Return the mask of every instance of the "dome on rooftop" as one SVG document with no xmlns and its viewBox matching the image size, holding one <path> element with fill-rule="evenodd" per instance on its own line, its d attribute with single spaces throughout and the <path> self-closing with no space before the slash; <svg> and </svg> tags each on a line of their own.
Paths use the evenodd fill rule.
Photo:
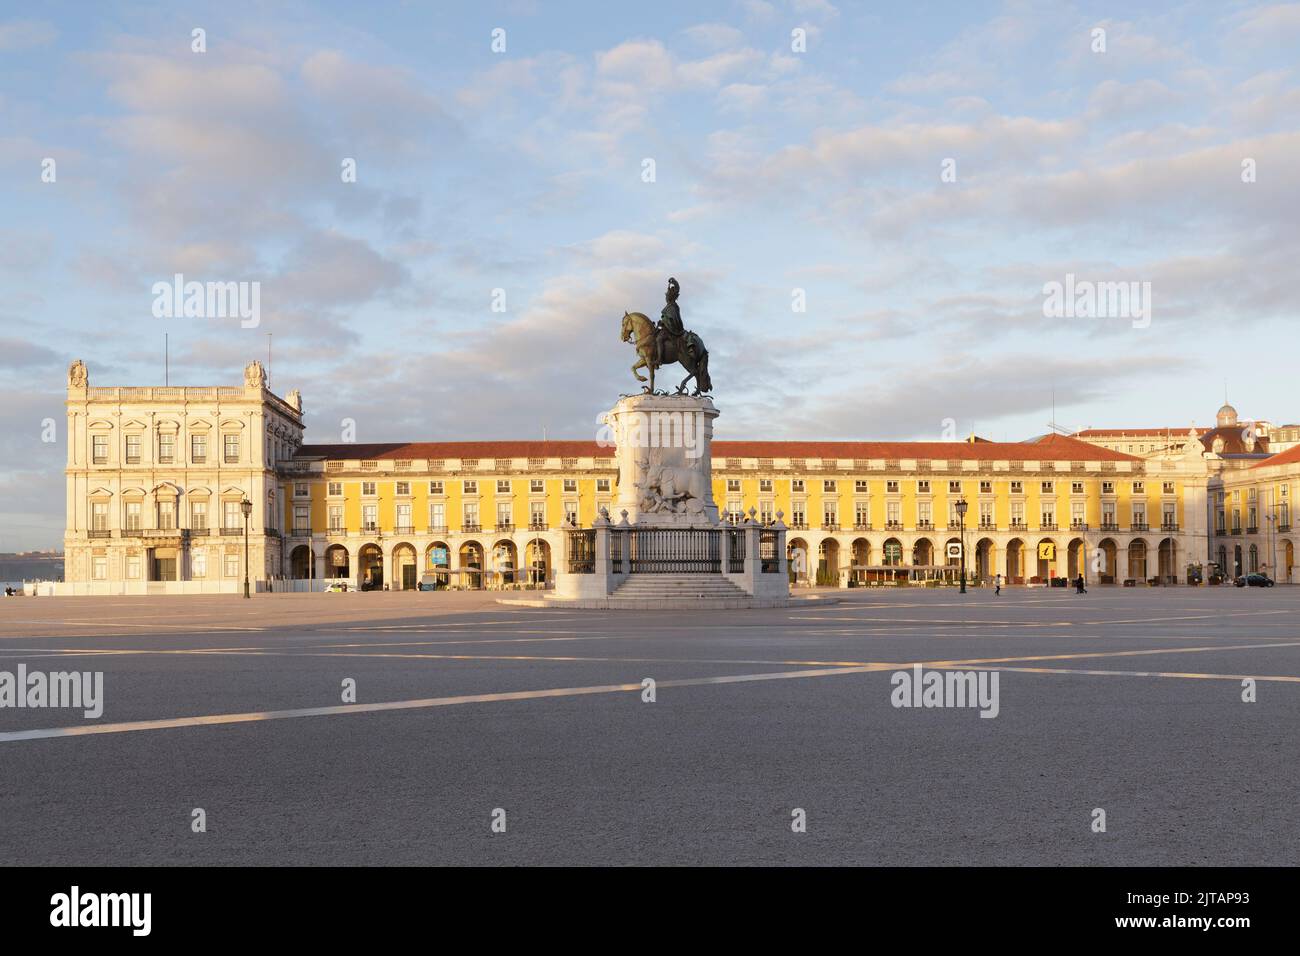
<svg viewBox="0 0 1300 956">
<path fill-rule="evenodd" d="M 1216 418 L 1216 423 L 1217 427 L 1231 427 L 1238 424 L 1238 414 L 1236 409 L 1229 404 L 1225 404 L 1218 410 Z"/>
</svg>

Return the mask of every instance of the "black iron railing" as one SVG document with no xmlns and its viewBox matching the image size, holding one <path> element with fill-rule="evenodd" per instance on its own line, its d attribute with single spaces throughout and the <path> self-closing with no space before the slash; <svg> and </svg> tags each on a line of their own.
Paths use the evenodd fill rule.
<svg viewBox="0 0 1300 956">
<path fill-rule="evenodd" d="M 744 572 L 745 556 L 745 534 L 740 531 L 725 531 L 727 542 L 728 568 L 729 573 L 740 573 Z"/>
<path fill-rule="evenodd" d="M 627 532 L 629 568 L 632 573 L 721 573 L 722 550 L 721 532 L 710 529 L 638 529 Z"/>
<path fill-rule="evenodd" d="M 770 530 L 761 530 L 759 536 L 760 573 L 779 573 L 780 563 L 777 545 L 778 539 L 778 532 Z"/>
<path fill-rule="evenodd" d="M 566 539 L 568 574 L 593 574 L 595 570 L 595 530 L 579 530 L 566 533 Z"/>
<path fill-rule="evenodd" d="M 623 573 L 625 569 L 624 560 L 626 533 L 621 531 L 612 531 L 609 536 L 610 557 L 612 573 L 617 574 Z"/>
</svg>

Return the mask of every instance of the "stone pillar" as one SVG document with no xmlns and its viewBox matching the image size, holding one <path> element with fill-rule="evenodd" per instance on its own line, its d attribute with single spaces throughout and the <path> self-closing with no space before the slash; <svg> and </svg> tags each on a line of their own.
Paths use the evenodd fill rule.
<svg viewBox="0 0 1300 956">
<path fill-rule="evenodd" d="M 632 523 L 642 527 L 716 527 L 720 520 L 712 489 L 711 444 L 714 419 L 720 414 L 709 398 L 684 395 L 642 395 L 623 397 L 602 419 L 615 446 L 619 480 L 615 511 L 626 511 Z M 643 509 L 643 503 L 657 500 L 657 507 Z"/>
</svg>

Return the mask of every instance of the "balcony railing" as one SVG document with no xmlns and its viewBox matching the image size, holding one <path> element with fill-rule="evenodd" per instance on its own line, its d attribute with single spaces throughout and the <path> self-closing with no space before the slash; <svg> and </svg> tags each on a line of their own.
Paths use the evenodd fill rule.
<svg viewBox="0 0 1300 956">
<path fill-rule="evenodd" d="M 1290 523 L 1286 523 L 1278 525 L 1278 531 L 1282 533 L 1288 533 L 1291 531 L 1291 527 Z"/>
<path fill-rule="evenodd" d="M 925 530 L 930 531 L 934 530 L 933 522 L 929 520 L 918 520 L 916 524 L 917 530 Z"/>
<path fill-rule="evenodd" d="M 1071 521 L 1070 530 L 1075 531 L 1083 531 L 1085 532 L 1089 530 L 1089 526 L 1086 522 L 1078 521 Z"/>
<path fill-rule="evenodd" d="M 1178 532 L 1180 526 L 1175 522 L 1162 522 L 1161 527 L 1161 531 L 1168 532 Z"/>
<path fill-rule="evenodd" d="M 790 525 L 791 530 L 804 531 L 808 530 L 808 525 L 804 522 L 792 522 Z"/>
<path fill-rule="evenodd" d="M 1239 527 L 1234 527 L 1230 530 L 1232 535 L 1241 535 L 1243 530 Z"/>
<path fill-rule="evenodd" d="M 429 534 L 443 534 L 447 533 L 447 526 L 444 524 L 429 525 L 427 530 Z"/>
<path fill-rule="evenodd" d="M 1131 522 L 1130 531 L 1145 532 L 1150 530 L 1146 521 L 1140 521 L 1135 519 Z"/>
<path fill-rule="evenodd" d="M 1027 525 L 1025 521 L 1021 520 L 1011 520 L 1008 526 L 1010 530 L 1014 530 L 1023 531 L 1027 530 Z"/>
<path fill-rule="evenodd" d="M 530 521 L 528 528 L 531 531 L 544 531 L 548 530 L 548 524 L 544 521 Z"/>
<path fill-rule="evenodd" d="M 191 536 L 209 536 L 212 530 L 206 526 L 188 529 Z"/>
<path fill-rule="evenodd" d="M 903 526 L 901 521 L 886 521 L 886 530 L 897 531 L 902 531 Z"/>
<path fill-rule="evenodd" d="M 233 535 L 242 535 L 245 530 L 241 527 L 222 527 L 220 530 L 220 534 L 224 536 Z"/>
<path fill-rule="evenodd" d="M 97 539 L 102 538 L 112 538 L 112 531 L 109 529 L 93 529 L 88 531 L 88 537 Z"/>
<path fill-rule="evenodd" d="M 823 522 L 820 529 L 825 532 L 837 532 L 839 529 L 838 523 L 834 522 Z"/>
<path fill-rule="evenodd" d="M 1249 526 L 1245 529 L 1247 534 L 1258 534 L 1258 526 Z"/>
<path fill-rule="evenodd" d="M 327 535 L 343 536 L 349 534 L 346 528 L 342 526 L 329 526 L 326 530 Z"/>
<path fill-rule="evenodd" d="M 402 534 L 406 535 L 413 534 L 415 529 L 413 525 L 408 524 L 404 525 L 397 525 L 394 530 L 396 534 Z"/>
<path fill-rule="evenodd" d="M 1039 531 L 1050 531 L 1054 532 L 1059 530 L 1057 525 L 1053 522 L 1040 522 Z"/>
<path fill-rule="evenodd" d="M 1099 530 L 1105 532 L 1119 532 L 1119 526 L 1117 522 L 1103 520 L 1099 526 Z"/>
<path fill-rule="evenodd" d="M 869 522 L 859 522 L 854 524 L 853 529 L 855 531 L 869 531 L 873 530 L 872 524 Z"/>
<path fill-rule="evenodd" d="M 515 526 L 513 522 L 497 522 L 494 529 L 499 533 L 511 533 L 515 530 Z"/>
<path fill-rule="evenodd" d="M 482 529 L 480 524 L 475 523 L 466 522 L 462 524 L 462 532 L 471 533 L 481 533 Z"/>
</svg>

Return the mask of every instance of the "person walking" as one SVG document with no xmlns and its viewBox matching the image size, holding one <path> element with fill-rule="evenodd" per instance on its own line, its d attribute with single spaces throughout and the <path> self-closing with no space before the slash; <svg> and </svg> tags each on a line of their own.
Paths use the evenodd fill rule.
<svg viewBox="0 0 1300 956">
<path fill-rule="evenodd" d="M 995 575 L 995 596 L 1000 596 L 1000 593 L 1003 579 L 1001 574 L 999 573 Z"/>
<path fill-rule="evenodd" d="M 1081 573 L 1077 577 L 1075 583 L 1076 589 L 1076 593 L 1081 594 L 1087 593 L 1083 576 Z"/>
</svg>

